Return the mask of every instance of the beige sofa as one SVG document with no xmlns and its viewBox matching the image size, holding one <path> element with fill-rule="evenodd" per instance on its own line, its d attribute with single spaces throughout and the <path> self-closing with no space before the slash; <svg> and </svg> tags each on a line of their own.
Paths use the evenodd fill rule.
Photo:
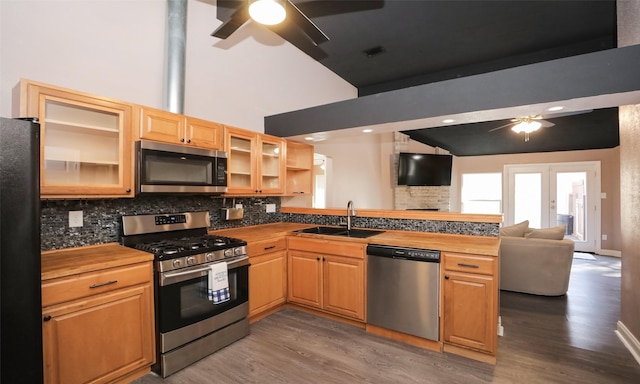
<svg viewBox="0 0 640 384">
<path fill-rule="evenodd" d="M 565 226 L 543 229 L 539 230 L 528 228 L 528 221 L 511 226 L 500 229 L 501 242 L 500 247 L 500 289 L 509 291 L 548 296 L 560 296 L 566 294 L 568 288 L 574 249 L 574 241 L 567 239 L 563 239 Z"/>
</svg>

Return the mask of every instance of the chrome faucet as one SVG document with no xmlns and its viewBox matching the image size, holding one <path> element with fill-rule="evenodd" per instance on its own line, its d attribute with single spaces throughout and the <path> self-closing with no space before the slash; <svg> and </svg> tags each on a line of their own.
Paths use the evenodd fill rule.
<svg viewBox="0 0 640 384">
<path fill-rule="evenodd" d="M 350 199 L 347 204 L 347 215 L 346 219 L 347 223 L 347 230 L 351 230 L 352 226 L 352 217 L 355 217 L 356 213 L 353 207 L 353 203 Z"/>
</svg>

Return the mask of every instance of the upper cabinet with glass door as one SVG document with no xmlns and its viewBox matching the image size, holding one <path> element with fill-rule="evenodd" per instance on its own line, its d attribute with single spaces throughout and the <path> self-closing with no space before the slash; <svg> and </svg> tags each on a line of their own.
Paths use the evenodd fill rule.
<svg viewBox="0 0 640 384">
<path fill-rule="evenodd" d="M 228 156 L 228 194 L 248 194 L 252 195 L 263 194 L 277 195 L 284 193 L 284 140 L 276 137 L 261 134 L 237 128 L 226 126 L 225 130 L 226 144 L 225 148 Z"/>
<path fill-rule="evenodd" d="M 68 90 L 23 79 L 20 84 L 20 117 L 37 117 L 41 125 L 40 185 L 42 198 L 84 197 L 133 197 L 132 144 L 130 136 L 133 106 L 127 103 Z"/>
</svg>

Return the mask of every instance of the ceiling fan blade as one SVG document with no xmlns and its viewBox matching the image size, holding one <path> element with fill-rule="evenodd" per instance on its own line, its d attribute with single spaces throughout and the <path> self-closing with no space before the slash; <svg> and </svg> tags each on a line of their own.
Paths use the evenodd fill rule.
<svg viewBox="0 0 640 384">
<path fill-rule="evenodd" d="M 306 34 L 312 42 L 316 45 L 320 44 L 329 40 L 329 37 L 316 26 L 295 4 L 288 0 L 288 6 L 287 17 L 290 21 L 298 26 L 302 32 Z"/>
<path fill-rule="evenodd" d="M 268 26 L 271 30 L 279 35 L 283 38 L 314 59 L 319 61 L 327 57 L 327 53 L 311 40 L 296 24 L 286 21 L 278 25 Z"/>
<path fill-rule="evenodd" d="M 226 39 L 246 22 L 249 18 L 248 9 L 244 0 L 218 0 L 217 3 L 216 17 L 223 22 L 211 35 L 222 39 Z"/>
<path fill-rule="evenodd" d="M 491 132 L 499 130 L 509 126 L 513 125 L 513 123 L 510 123 L 503 125 L 492 129 L 487 132 Z"/>
<path fill-rule="evenodd" d="M 546 120 L 538 120 L 538 121 L 541 125 L 541 127 L 546 128 L 554 126 L 555 124 Z"/>
</svg>

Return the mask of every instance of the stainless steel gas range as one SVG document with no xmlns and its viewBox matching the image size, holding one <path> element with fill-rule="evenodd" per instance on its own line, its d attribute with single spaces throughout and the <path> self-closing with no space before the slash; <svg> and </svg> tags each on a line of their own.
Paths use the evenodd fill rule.
<svg viewBox="0 0 640 384">
<path fill-rule="evenodd" d="M 248 275 L 249 261 L 246 252 L 246 242 L 238 239 L 207 234 L 210 221 L 209 211 L 171 214 L 122 216 L 122 244 L 155 254 L 155 310 L 157 342 L 157 360 L 153 369 L 164 378 L 249 334 L 248 309 Z"/>
</svg>

